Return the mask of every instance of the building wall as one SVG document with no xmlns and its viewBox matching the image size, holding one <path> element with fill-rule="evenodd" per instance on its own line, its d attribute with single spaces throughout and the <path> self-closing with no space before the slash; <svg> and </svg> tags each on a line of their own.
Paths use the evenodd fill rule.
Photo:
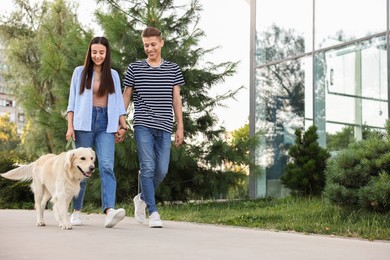
<svg viewBox="0 0 390 260">
<path fill-rule="evenodd" d="M 19 135 L 20 134 L 21 134 L 25 125 L 25 121 L 24 114 L 22 110 L 17 104 L 14 97 L 13 97 L 8 93 L 6 83 L 2 77 L 3 76 L 1 76 L 5 69 L 6 69 L 5 64 L 2 58 L 5 55 L 0 55 L 0 110 L 0 116 L 2 116 L 6 114 L 8 114 L 11 122 L 16 123 Z M 0 54 L 3 52 L 1 45 L 0 46 Z"/>
<path fill-rule="evenodd" d="M 356 141 L 362 139 L 364 129 L 383 130 L 389 114 L 388 94 L 389 95 L 388 54 L 387 49 L 388 43 L 387 34 L 388 0 L 361 0 L 357 1 L 317 0 L 252 0 L 252 22 L 255 26 L 255 32 L 251 36 L 256 43 L 253 52 L 255 65 L 251 72 L 254 78 L 251 88 L 255 94 L 253 111 L 251 111 L 251 128 L 265 133 L 262 147 L 254 152 L 254 161 L 263 168 L 263 176 L 251 180 L 258 183 L 251 187 L 257 187 L 257 191 L 251 192 L 252 197 L 273 196 L 277 197 L 286 195 L 286 191 L 279 180 L 289 159 L 288 149 L 294 142 L 294 132 L 296 128 L 307 128 L 314 123 L 318 128 L 319 142 L 324 148 L 328 146 L 328 137 L 348 128 Z"/>
</svg>

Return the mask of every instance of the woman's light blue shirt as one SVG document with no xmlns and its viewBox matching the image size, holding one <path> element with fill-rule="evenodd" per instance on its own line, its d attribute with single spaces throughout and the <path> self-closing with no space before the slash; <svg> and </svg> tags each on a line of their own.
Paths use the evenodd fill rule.
<svg viewBox="0 0 390 260">
<path fill-rule="evenodd" d="M 93 97 L 93 88 L 87 89 L 85 87 L 83 94 L 80 95 L 80 88 L 82 73 L 85 66 L 77 66 L 74 71 L 71 82 L 67 112 L 74 112 L 73 125 L 75 130 L 84 131 L 91 131 L 92 119 Z M 108 94 L 108 101 L 107 108 L 108 118 L 107 133 L 113 133 L 117 132 L 119 123 L 119 117 L 122 115 L 126 115 L 126 111 L 123 100 L 119 75 L 115 70 L 111 69 L 113 79 L 116 93 Z M 93 75 L 92 81 L 93 83 L 94 77 Z"/>
</svg>

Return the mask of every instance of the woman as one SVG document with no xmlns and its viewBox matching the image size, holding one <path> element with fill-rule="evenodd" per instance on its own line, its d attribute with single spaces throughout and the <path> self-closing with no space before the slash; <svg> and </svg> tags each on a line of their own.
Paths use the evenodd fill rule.
<svg viewBox="0 0 390 260">
<path fill-rule="evenodd" d="M 111 68 L 110 46 L 108 40 L 104 37 L 95 37 L 90 42 L 83 66 L 76 67 L 73 73 L 70 89 L 68 108 L 67 107 L 68 126 L 66 137 L 67 141 L 71 138 L 75 139 L 76 147 L 93 147 L 96 151 L 98 162 L 101 183 L 102 203 L 102 210 L 106 214 L 105 227 L 110 228 L 114 226 L 125 217 L 125 209 L 115 209 L 116 191 L 116 178 L 113 170 L 114 166 L 115 142 L 122 141 L 127 130 L 125 118 L 126 111 L 124 105 L 120 85 L 120 81 L 118 73 Z M 74 225 L 82 225 L 81 212 L 85 190 L 86 183 L 85 181 L 80 184 L 80 192 L 78 196 L 73 199 L 73 205 L 74 211 L 71 217 L 71 223 Z"/>
</svg>

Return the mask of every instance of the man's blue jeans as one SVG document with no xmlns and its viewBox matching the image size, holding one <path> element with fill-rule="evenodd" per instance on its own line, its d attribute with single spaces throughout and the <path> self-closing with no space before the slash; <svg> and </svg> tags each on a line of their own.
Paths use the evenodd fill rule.
<svg viewBox="0 0 390 260">
<path fill-rule="evenodd" d="M 76 147 L 93 147 L 97 156 L 101 184 L 102 206 L 103 213 L 107 208 L 115 208 L 116 192 L 116 180 L 114 172 L 115 138 L 113 133 L 108 133 L 106 132 L 108 121 L 107 112 L 107 108 L 97 107 L 93 107 L 91 131 L 75 131 L 75 139 Z M 84 193 L 85 195 L 86 180 L 83 180 L 80 185 L 81 189 L 79 195 L 73 199 L 73 208 L 76 210 L 81 210 L 83 205 Z"/>
<path fill-rule="evenodd" d="M 145 201 L 150 215 L 157 210 L 155 199 L 155 190 L 163 180 L 168 171 L 170 157 L 171 137 L 171 133 L 162 130 L 141 126 L 135 126 L 134 133 L 138 151 L 140 166 L 141 199 Z"/>
</svg>

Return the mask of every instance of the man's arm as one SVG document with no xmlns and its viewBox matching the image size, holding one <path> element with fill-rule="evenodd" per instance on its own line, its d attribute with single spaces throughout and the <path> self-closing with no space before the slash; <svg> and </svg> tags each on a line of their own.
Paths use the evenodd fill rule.
<svg viewBox="0 0 390 260">
<path fill-rule="evenodd" d="M 127 128 L 126 119 L 124 115 L 121 115 L 119 119 L 119 123 L 118 130 L 115 135 L 115 142 L 118 143 L 123 141 L 125 137 L 127 130 Z M 125 87 L 125 89 L 123 92 L 123 97 L 124 105 L 127 112 L 128 108 L 128 107 L 131 101 L 132 94 L 133 88 L 129 87 Z"/>
<path fill-rule="evenodd" d="M 173 87 L 173 108 L 177 124 L 177 128 L 175 136 L 175 143 L 176 147 L 180 146 L 182 144 L 184 137 L 184 128 L 182 110 L 182 102 L 180 92 L 180 85 L 179 87 L 178 85 Z"/>
<path fill-rule="evenodd" d="M 126 85 L 123 93 L 123 98 L 126 111 L 127 110 L 132 98 L 133 88 L 134 87 L 128 87 Z"/>
</svg>

